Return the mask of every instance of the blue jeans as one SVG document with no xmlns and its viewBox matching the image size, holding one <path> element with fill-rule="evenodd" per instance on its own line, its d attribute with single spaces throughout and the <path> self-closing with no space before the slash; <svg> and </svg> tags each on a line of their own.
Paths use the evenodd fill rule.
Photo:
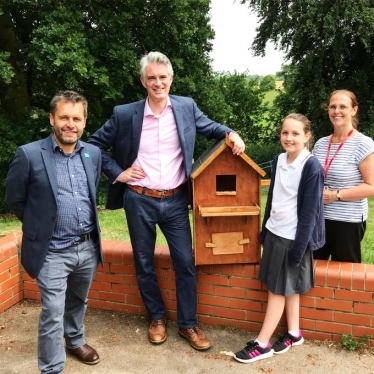
<svg viewBox="0 0 374 374">
<path fill-rule="evenodd" d="M 188 209 L 189 199 L 187 190 L 183 190 L 172 196 L 163 198 L 156 198 L 145 196 L 127 188 L 124 197 L 124 204 L 134 257 L 137 278 L 140 292 L 148 314 L 151 319 L 159 319 L 164 317 L 166 313 L 165 305 L 160 292 L 155 269 L 154 254 L 156 238 L 156 223 L 160 228 L 167 241 L 174 267 L 176 279 L 177 313 L 177 322 L 180 328 L 194 328 L 197 324 L 196 314 L 197 302 L 197 288 L 196 271 L 193 260 L 191 232 Z"/>
<path fill-rule="evenodd" d="M 66 355 L 63 343 L 65 337 L 66 347 L 72 349 L 77 348 L 85 344 L 83 319 L 87 308 L 87 295 L 97 268 L 99 255 L 98 244 L 91 239 L 63 250 L 49 250 L 42 268 L 37 278 L 37 283 L 41 293 L 41 305 L 42 309 L 39 319 L 38 344 L 38 362 L 41 373 L 62 373 L 66 359 Z"/>
</svg>

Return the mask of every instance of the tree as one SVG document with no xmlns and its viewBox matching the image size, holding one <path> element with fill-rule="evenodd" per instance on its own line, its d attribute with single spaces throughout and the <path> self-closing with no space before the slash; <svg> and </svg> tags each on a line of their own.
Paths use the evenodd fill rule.
<svg viewBox="0 0 374 374">
<path fill-rule="evenodd" d="M 213 81 L 209 54 L 214 33 L 209 23 L 209 0 L 151 0 L 123 0 L 119 1 L 87 0 L 54 1 L 50 0 L 0 0 L 0 134 L 2 141 L 0 149 L 0 178 L 3 188 L 6 173 L 17 146 L 46 136 L 50 129 L 48 118 L 49 103 L 53 95 L 60 89 L 72 89 L 83 93 L 89 101 L 89 114 L 85 138 L 102 125 L 111 114 L 115 105 L 144 98 L 145 92 L 139 80 L 138 64 L 140 56 L 152 50 L 157 50 L 166 54 L 172 61 L 175 73 L 172 93 L 192 96 L 204 111 L 214 100 L 208 90 Z M 1 196 L 0 201 L 0 211 L 4 211 L 5 205 Z M 219 116 L 220 106 L 214 105 Z"/>
<path fill-rule="evenodd" d="M 275 80 L 275 76 L 273 75 L 267 75 L 261 79 L 260 82 L 260 89 L 265 92 L 273 90 L 275 90 L 276 86 Z"/>
<path fill-rule="evenodd" d="M 271 40 L 279 48 L 286 52 L 286 58 L 289 63 L 284 75 L 284 92 L 279 95 L 275 102 L 278 108 L 280 118 L 293 110 L 305 114 L 312 120 L 317 137 L 330 133 L 330 123 L 322 105 L 332 91 L 341 88 L 352 90 L 356 95 L 360 103 L 360 129 L 369 135 L 374 136 L 374 89 L 374 37 L 374 9 L 373 2 L 369 0 L 342 0 L 338 1 L 328 0 L 323 1 L 305 0 L 241 0 L 241 4 L 248 3 L 260 18 L 260 24 L 257 30 L 257 35 L 252 46 L 256 55 L 264 55 L 266 43 Z"/>
</svg>

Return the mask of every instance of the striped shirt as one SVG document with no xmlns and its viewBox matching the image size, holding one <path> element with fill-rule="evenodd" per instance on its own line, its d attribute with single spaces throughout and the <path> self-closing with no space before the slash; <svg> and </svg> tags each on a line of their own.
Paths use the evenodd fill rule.
<svg viewBox="0 0 374 374">
<path fill-rule="evenodd" d="M 359 169 L 360 163 L 368 156 L 374 152 L 374 143 L 372 139 L 366 136 L 361 133 L 357 133 L 356 135 L 348 139 L 336 155 L 328 170 L 325 180 L 325 185 L 331 190 L 341 190 L 357 186 L 363 182 L 362 176 Z M 342 221 L 347 222 L 357 222 L 366 221 L 368 214 L 368 203 L 366 198 L 353 201 L 335 201 L 324 206 L 324 213 L 325 219 Z M 324 165 L 330 136 L 318 140 L 314 146 L 313 153 L 320 162 L 323 167 Z M 329 156 L 329 162 L 337 150 L 340 143 L 332 143 Z"/>
</svg>

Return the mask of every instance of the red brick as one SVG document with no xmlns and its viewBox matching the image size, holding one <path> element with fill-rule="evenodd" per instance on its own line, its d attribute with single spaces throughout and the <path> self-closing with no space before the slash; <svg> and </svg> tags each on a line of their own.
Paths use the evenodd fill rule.
<svg viewBox="0 0 374 374">
<path fill-rule="evenodd" d="M 199 274 L 198 277 L 198 281 L 199 283 L 203 283 L 215 285 L 224 285 L 228 286 L 229 285 L 229 281 L 228 277 L 225 277 L 214 275 Z"/>
<path fill-rule="evenodd" d="M 351 312 L 353 311 L 353 302 L 351 301 L 341 301 L 322 299 L 317 299 L 316 302 L 316 308 L 319 309 L 323 309 L 330 310 L 335 311 L 333 310 Z"/>
<path fill-rule="evenodd" d="M 90 290 L 109 291 L 107 292 L 111 291 L 112 287 L 112 284 L 110 283 L 103 282 L 93 281 L 91 285 Z"/>
<path fill-rule="evenodd" d="M 109 310 L 111 310 L 111 303 L 106 301 L 101 300 L 97 300 L 89 299 L 88 302 L 88 307 L 96 309 Z"/>
<path fill-rule="evenodd" d="M 243 266 L 243 275 L 244 277 L 253 278 L 257 278 L 256 270 L 254 265 L 252 264 L 247 264 Z"/>
<path fill-rule="evenodd" d="M 214 289 L 214 295 L 219 296 L 224 296 L 230 298 L 244 298 L 245 294 L 244 295 L 244 290 L 240 288 L 229 287 L 225 287 L 215 286 Z"/>
<path fill-rule="evenodd" d="M 22 294 L 18 294 L 14 295 L 10 298 L 5 301 L 2 305 L 3 305 L 3 309 L 6 310 L 10 308 L 22 300 L 23 298 Z"/>
<path fill-rule="evenodd" d="M 225 265 L 221 265 L 221 273 L 222 275 L 226 275 L 231 276 L 233 273 L 232 269 L 233 265 L 229 264 L 223 264 Z"/>
<path fill-rule="evenodd" d="M 213 287 L 214 286 L 210 285 L 205 284 L 203 285 L 199 283 L 197 285 L 197 293 L 200 294 L 205 294 L 212 295 L 213 293 Z"/>
<path fill-rule="evenodd" d="M 361 290 L 365 290 L 365 281 L 366 265 L 364 264 L 354 263 L 353 266 L 352 285 L 352 289 Z"/>
<path fill-rule="evenodd" d="M 3 290 L 0 294 L 0 303 L 4 303 L 6 300 L 10 299 L 13 295 L 12 291 L 10 289 L 7 289 Z"/>
<path fill-rule="evenodd" d="M 127 304 L 138 305 L 144 305 L 141 297 L 136 295 L 126 295 L 126 302 Z"/>
<path fill-rule="evenodd" d="M 349 289 L 349 291 L 352 287 L 353 263 L 341 263 L 340 272 L 340 280 L 339 287 L 345 289 Z"/>
<path fill-rule="evenodd" d="M 314 297 L 302 296 L 300 298 L 300 307 L 304 307 L 315 308 L 315 299 Z"/>
<path fill-rule="evenodd" d="M 11 290 L 13 293 L 14 294 L 19 293 L 23 293 L 23 286 L 21 282 L 19 283 L 18 283 L 14 286 L 13 286 Z"/>
<path fill-rule="evenodd" d="M 39 292 L 39 288 L 36 282 L 24 282 L 23 286 L 24 290 L 35 291 Z"/>
<path fill-rule="evenodd" d="M 353 326 L 352 333 L 355 337 L 364 337 L 367 335 L 371 335 L 372 339 L 371 338 L 371 343 L 373 343 L 374 342 L 374 338 L 373 340 L 374 334 L 374 328 L 370 328 L 361 326 Z M 371 345 L 374 346 L 373 344 Z"/>
<path fill-rule="evenodd" d="M 203 295 L 198 295 L 198 302 L 201 304 L 211 305 L 215 306 L 228 307 L 229 303 L 229 301 L 228 299 L 224 297 L 220 297 Z"/>
<path fill-rule="evenodd" d="M 40 292 L 38 292 L 25 290 L 23 291 L 24 299 L 39 300 L 41 299 Z"/>
<path fill-rule="evenodd" d="M 366 316 L 360 315 L 353 313 L 343 313 L 335 312 L 334 315 L 334 322 L 339 322 L 352 325 L 356 325 L 369 326 L 370 324 L 371 318 L 370 316 Z"/>
<path fill-rule="evenodd" d="M 215 316 L 220 317 L 226 317 L 226 318 L 242 320 L 245 318 L 245 313 L 244 311 L 229 309 L 231 308 L 226 308 L 216 307 L 215 310 Z"/>
<path fill-rule="evenodd" d="M 259 301 L 259 300 L 263 301 L 267 301 L 268 295 L 268 293 L 263 291 L 246 290 L 246 296 L 248 300 L 252 300 Z"/>
<path fill-rule="evenodd" d="M 300 311 L 300 317 L 316 320 L 329 321 L 333 321 L 333 312 L 329 310 L 319 310 L 307 308 L 302 308 L 301 306 Z"/>
<path fill-rule="evenodd" d="M 316 321 L 316 330 L 319 331 L 324 332 L 328 332 L 342 334 L 351 334 L 352 330 L 351 326 L 345 324 L 339 323 L 335 323 L 319 321 Z"/>
<path fill-rule="evenodd" d="M 354 305 L 354 313 L 365 314 L 369 315 L 374 316 L 374 304 L 360 303 L 355 302 Z"/>
<path fill-rule="evenodd" d="M 99 291 L 90 289 L 88 294 L 88 298 L 91 299 L 97 299 L 101 298 L 99 296 Z"/>
<path fill-rule="evenodd" d="M 11 277 L 12 277 L 18 274 L 21 274 L 21 266 L 18 264 L 14 266 L 9 269 Z"/>
<path fill-rule="evenodd" d="M 307 330 L 315 330 L 315 320 L 306 319 L 302 318 L 300 318 L 299 323 L 300 323 L 300 327 L 303 331 L 303 335 L 305 336 L 304 331 Z"/>
<path fill-rule="evenodd" d="M 121 293 L 125 295 L 129 294 L 136 295 L 140 295 L 140 292 L 138 287 L 123 285 L 116 284 L 112 286 L 112 291 L 116 293 Z"/>
<path fill-rule="evenodd" d="M 369 303 L 373 301 L 373 296 L 371 292 L 357 291 L 343 290 L 337 289 L 335 292 L 335 298 L 337 299 L 346 300 L 350 300 L 362 302 L 367 302 Z"/>
<path fill-rule="evenodd" d="M 247 311 L 265 312 L 266 306 L 265 308 L 264 303 L 246 300 L 234 299 L 230 299 L 229 302 L 229 307 L 235 309 L 239 309 Z"/>
<path fill-rule="evenodd" d="M 2 284 L 10 278 L 10 273 L 8 269 L 7 270 L 1 273 L 0 274 L 0 284 Z"/>
<path fill-rule="evenodd" d="M 311 289 L 305 294 L 308 296 L 312 296 L 320 298 L 333 298 L 334 296 L 334 290 L 333 288 L 323 287 L 325 288 L 319 287 L 315 287 Z"/>
<path fill-rule="evenodd" d="M 326 285 L 327 275 L 327 266 L 328 262 L 323 260 L 319 260 L 315 261 L 315 285 L 318 286 L 324 286 Z"/>
<path fill-rule="evenodd" d="M 235 276 L 239 277 L 243 277 L 244 269 L 244 268 L 242 264 L 234 264 L 232 267 L 232 275 Z"/>
<path fill-rule="evenodd" d="M 366 270 L 365 289 L 365 291 L 374 291 L 374 265 L 367 265 Z"/>
<path fill-rule="evenodd" d="M 266 314 L 262 312 L 248 311 L 246 313 L 246 320 L 254 322 L 263 323 L 265 315 Z"/>
<path fill-rule="evenodd" d="M 214 307 L 209 305 L 203 305 L 199 303 L 198 302 L 197 308 L 197 312 L 198 314 L 202 314 L 210 316 L 214 316 Z M 199 320 L 201 320 L 200 317 Z"/>
<path fill-rule="evenodd" d="M 197 265 L 196 268 L 197 273 L 206 274 L 207 274 L 211 273 L 210 266 L 211 265 Z"/>
<path fill-rule="evenodd" d="M 99 294 L 99 299 L 106 301 L 123 302 L 125 302 L 125 295 L 123 294 L 106 292 L 104 291 L 100 291 Z"/>
<path fill-rule="evenodd" d="M 215 265 L 210 265 L 210 272 L 211 274 L 215 274 L 220 276 L 223 275 L 222 270 L 222 265 L 218 264 L 213 264 Z"/>
<path fill-rule="evenodd" d="M 338 287 L 339 283 L 340 267 L 341 263 L 332 261 L 330 261 L 328 265 L 327 276 L 327 285 L 330 287 Z"/>
<path fill-rule="evenodd" d="M 229 285 L 232 287 L 239 287 L 249 289 L 254 289 L 261 290 L 261 283 L 259 280 L 247 278 L 243 278 L 231 277 L 229 281 Z"/>
<path fill-rule="evenodd" d="M 319 340 L 321 341 L 328 340 L 332 340 L 333 338 L 333 334 L 325 332 L 313 331 L 307 331 L 303 330 L 303 334 L 304 338 L 309 339 Z"/>
<path fill-rule="evenodd" d="M 115 274 L 110 274 L 98 273 L 97 276 L 97 281 L 103 282 L 116 283 L 124 283 L 124 276 Z"/>
<path fill-rule="evenodd" d="M 18 256 L 15 256 L 8 258 L 1 262 L 0 263 L 0 273 L 2 273 L 9 270 L 11 268 L 17 266 L 19 266 L 19 261 Z"/>
<path fill-rule="evenodd" d="M 2 283 L 2 288 L 5 289 L 9 289 L 11 288 L 16 284 L 21 282 L 21 278 L 20 274 L 17 275 L 9 279 Z"/>
</svg>

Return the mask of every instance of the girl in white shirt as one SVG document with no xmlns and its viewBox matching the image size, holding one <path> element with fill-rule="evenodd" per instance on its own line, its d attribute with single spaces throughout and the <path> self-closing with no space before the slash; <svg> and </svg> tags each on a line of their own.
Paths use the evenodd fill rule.
<svg viewBox="0 0 374 374">
<path fill-rule="evenodd" d="M 301 114 L 294 113 L 287 116 L 282 123 L 281 134 L 281 143 L 286 152 L 279 155 L 274 159 L 273 164 L 271 181 L 260 238 L 264 248 L 261 262 L 259 278 L 266 286 L 268 290 L 268 303 L 264 321 L 260 332 L 256 340 L 248 342 L 246 346 L 234 356 L 237 361 L 247 363 L 270 357 L 274 354 L 281 354 L 286 352 L 294 345 L 301 345 L 304 341 L 299 325 L 300 294 L 304 293 L 314 286 L 312 251 L 321 247 L 325 242 L 323 207 L 323 196 L 324 180 L 322 167 L 316 158 L 306 148 L 312 137 L 309 120 Z M 282 316 L 284 309 L 286 312 L 288 331 L 271 346 L 270 339 L 276 328 Z"/>
</svg>

